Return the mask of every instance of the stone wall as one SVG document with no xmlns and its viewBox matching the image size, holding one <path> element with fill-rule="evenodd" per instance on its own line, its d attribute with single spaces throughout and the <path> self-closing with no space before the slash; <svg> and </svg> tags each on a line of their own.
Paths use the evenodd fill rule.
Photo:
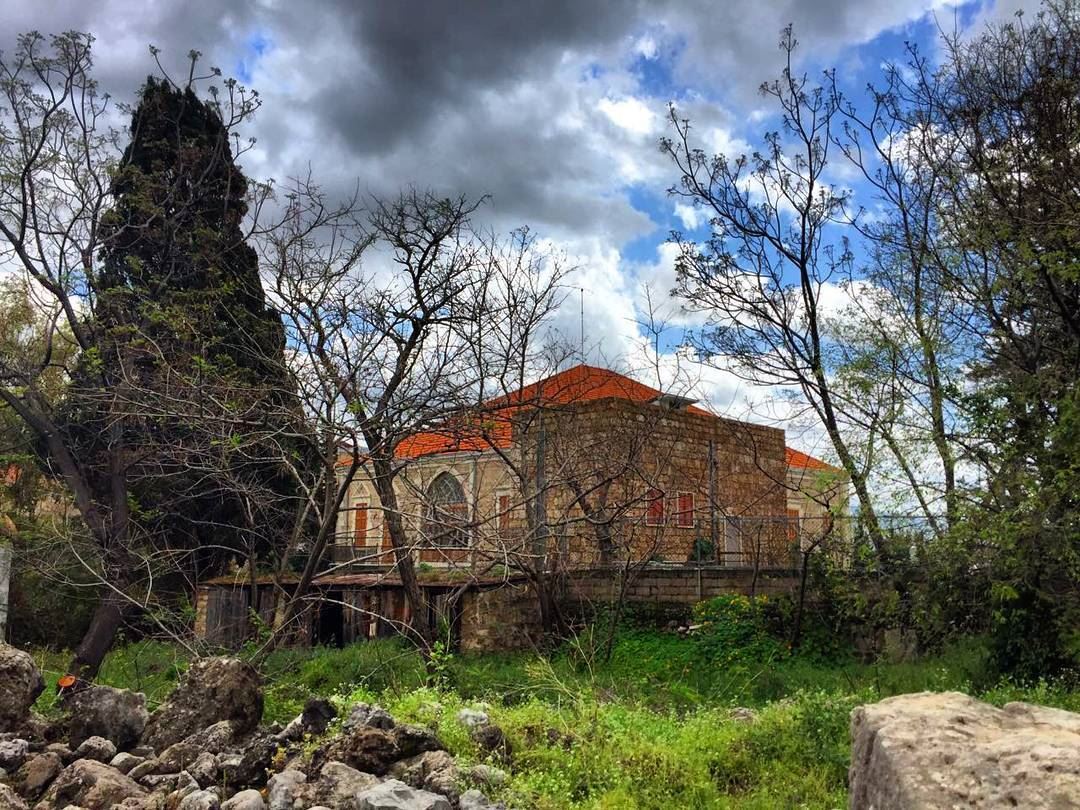
<svg viewBox="0 0 1080 810">
<path fill-rule="evenodd" d="M 756 573 L 749 569 L 725 569 L 714 567 L 691 567 L 669 568 L 650 566 L 631 580 L 626 592 L 628 601 L 642 603 L 669 604 L 691 604 L 723 594 L 763 595 L 774 596 L 793 592 L 798 586 L 798 577 L 795 571 L 783 569 L 762 570 Z M 574 577 L 568 587 L 568 598 L 575 601 L 603 602 L 612 600 L 619 592 L 621 575 L 617 570 L 588 572 Z"/>
<path fill-rule="evenodd" d="M 459 646 L 462 651 L 483 652 L 532 649 L 541 637 L 541 624 L 535 593 L 529 586 L 512 584 L 493 589 L 468 591 L 461 598 L 458 631 Z"/>
</svg>

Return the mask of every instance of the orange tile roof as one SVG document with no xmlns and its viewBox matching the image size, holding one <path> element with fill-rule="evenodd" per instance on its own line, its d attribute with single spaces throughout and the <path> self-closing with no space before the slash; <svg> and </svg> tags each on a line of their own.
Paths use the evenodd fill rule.
<svg viewBox="0 0 1080 810">
<path fill-rule="evenodd" d="M 519 408 L 546 405 L 566 405 L 612 398 L 639 403 L 651 402 L 662 396 L 662 392 L 609 369 L 579 364 L 504 396 L 489 400 L 484 406 L 491 411 L 488 416 L 477 419 L 473 424 L 450 426 L 445 430 L 434 430 L 417 433 L 400 442 L 394 453 L 399 458 L 415 458 L 436 453 L 463 451 L 480 451 L 496 447 L 502 449 L 510 447 L 512 428 L 510 416 Z M 686 410 L 701 415 L 713 415 L 704 409 L 691 405 Z"/>
<path fill-rule="evenodd" d="M 785 447 L 785 457 L 786 463 L 789 468 L 797 468 L 811 470 L 838 471 L 838 468 L 821 460 L 790 447 Z"/>
</svg>

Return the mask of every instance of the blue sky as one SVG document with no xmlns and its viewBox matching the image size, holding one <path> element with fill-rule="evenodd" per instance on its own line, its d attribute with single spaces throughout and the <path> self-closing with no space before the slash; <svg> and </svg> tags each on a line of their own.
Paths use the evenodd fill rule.
<svg viewBox="0 0 1080 810">
<path fill-rule="evenodd" d="M 570 285 L 583 289 L 589 359 L 632 370 L 649 383 L 668 383 L 676 364 L 677 328 L 667 332 L 658 357 L 643 345 L 640 322 L 648 316 L 642 285 L 679 326 L 690 323 L 666 297 L 674 282 L 670 229 L 683 228 L 689 214 L 665 193 L 679 178 L 658 147 L 669 101 L 688 114 L 706 151 L 752 149 L 778 122 L 756 88 L 782 68 L 777 44 L 782 27 L 794 23 L 801 68 L 814 75 L 834 66 L 845 88 L 858 94 L 886 60 L 902 59 L 905 40 L 933 53 L 937 26 L 969 30 L 1033 2 L 1026 0 L 956 4 L 953 0 L 623 0 L 550 0 L 544 3 L 315 0 L 303 3 L 201 0 L 59 0 L 51 3 L 12 0 L 0 6 L 0 45 L 5 50 L 19 31 L 88 30 L 96 35 L 96 69 L 101 85 L 118 99 L 130 99 L 153 66 L 146 45 L 156 44 L 168 69 L 181 73 L 188 50 L 258 90 L 264 103 L 249 130 L 258 145 L 243 157 L 244 171 L 260 180 L 310 174 L 332 195 L 355 189 L 386 196 L 409 184 L 452 194 L 491 195 L 482 223 L 504 232 L 524 224 L 579 270 Z M 695 392 L 719 411 L 759 419 L 773 392 L 754 388 L 720 370 L 695 369 Z M 555 325 L 576 342 L 580 330 L 579 295 L 573 295 Z M 856 200 L 865 200 L 866 190 L 855 184 Z"/>
</svg>

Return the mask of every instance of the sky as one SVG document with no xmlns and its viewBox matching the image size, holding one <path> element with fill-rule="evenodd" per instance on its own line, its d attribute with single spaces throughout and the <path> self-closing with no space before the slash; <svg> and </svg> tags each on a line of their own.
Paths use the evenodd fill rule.
<svg viewBox="0 0 1080 810">
<path fill-rule="evenodd" d="M 500 232 L 525 225 L 578 269 L 570 282 L 575 289 L 555 321 L 564 336 L 583 340 L 594 363 L 636 370 L 645 383 L 658 384 L 645 369 L 657 367 L 642 351 L 641 321 L 648 319 L 648 301 L 675 325 L 692 325 L 669 295 L 675 281 L 670 231 L 701 228 L 700 214 L 667 196 L 678 175 L 658 147 L 671 101 L 690 118 L 702 148 L 732 156 L 755 147 L 779 121 L 756 89 L 782 69 L 779 31 L 790 22 L 799 41 L 798 68 L 813 76 L 834 67 L 842 85 L 857 91 L 878 76 L 882 63 L 902 58 L 905 41 L 932 52 L 937 29 L 977 29 L 988 19 L 1009 17 L 1023 1 L 899 0 L 681 0 L 556 0 L 542 3 L 346 0 L 297 2 L 293 0 L 8 0 L 0 5 L 0 49 L 9 50 L 18 31 L 89 31 L 95 35 L 96 74 L 103 89 L 128 100 L 154 67 L 148 46 L 157 46 L 166 69 L 182 76 L 188 51 L 260 92 L 263 104 L 247 133 L 257 144 L 241 161 L 248 176 L 281 180 L 308 172 L 333 195 L 355 189 L 386 196 L 409 184 L 447 194 L 491 195 L 479 218 Z M 768 417 L 770 395 L 721 370 L 691 369 L 696 395 L 718 412 L 761 420 Z M 675 365 L 675 339 L 661 345 L 658 365 L 670 375 Z M 818 450 L 813 429 L 799 442 L 788 423 L 789 441 L 812 452 Z"/>
</svg>

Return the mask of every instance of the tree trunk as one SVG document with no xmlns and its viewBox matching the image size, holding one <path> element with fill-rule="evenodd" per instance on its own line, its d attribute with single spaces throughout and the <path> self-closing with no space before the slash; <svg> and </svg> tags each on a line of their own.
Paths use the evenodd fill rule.
<svg viewBox="0 0 1080 810">
<path fill-rule="evenodd" d="M 423 657 L 428 660 L 434 641 L 434 631 L 430 622 L 428 604 L 416 576 L 415 568 L 393 485 L 394 479 L 392 458 L 377 458 L 371 463 L 374 473 L 373 482 L 378 493 L 395 558 L 395 568 L 400 578 L 411 612 L 411 627 Z"/>
<path fill-rule="evenodd" d="M 123 623 L 127 606 L 126 601 L 110 589 L 102 598 L 94 613 L 89 626 L 78 646 L 69 667 L 69 673 L 85 680 L 91 680 L 96 676 L 105 657 L 111 648 L 116 635 Z"/>
</svg>

